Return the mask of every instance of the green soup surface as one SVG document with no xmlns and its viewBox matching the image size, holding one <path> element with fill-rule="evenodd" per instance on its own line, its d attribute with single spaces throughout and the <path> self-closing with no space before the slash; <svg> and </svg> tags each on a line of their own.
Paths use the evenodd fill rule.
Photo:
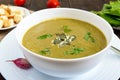
<svg viewBox="0 0 120 80">
<path fill-rule="evenodd" d="M 52 19 L 45 21 L 44 21 L 36 25 L 35 25 L 26 32 L 23 38 L 22 43 L 25 47 L 31 51 L 36 53 L 37 54 L 49 57 L 56 58 L 68 59 L 75 58 L 79 58 L 87 56 L 94 54 L 98 52 L 107 46 L 107 41 L 103 33 L 97 28 L 89 23 L 82 21 L 74 19 L 66 18 L 54 18 L 56 19 Z"/>
</svg>

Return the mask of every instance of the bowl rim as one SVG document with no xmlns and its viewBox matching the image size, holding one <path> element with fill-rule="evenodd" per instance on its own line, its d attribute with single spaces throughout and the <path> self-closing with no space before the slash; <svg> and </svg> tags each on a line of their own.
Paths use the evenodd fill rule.
<svg viewBox="0 0 120 80">
<path fill-rule="evenodd" d="M 71 61 L 69 62 L 73 61 L 77 61 L 82 60 L 89 59 L 97 55 L 102 54 L 102 52 L 103 52 L 109 48 L 110 46 L 110 44 L 108 44 L 105 48 L 101 50 L 94 54 L 87 56 L 79 58 L 72 58 L 68 59 L 62 58 L 54 58 L 41 55 L 37 54 L 36 53 L 29 50 L 22 45 L 20 46 L 30 54 L 33 56 L 34 56 L 47 60 L 58 61 L 67 62 Z"/>
<path fill-rule="evenodd" d="M 44 9 L 36 11 L 26 17 L 26 18 L 37 13 L 38 12 L 48 10 L 56 10 L 54 9 L 61 10 L 67 10 L 80 11 L 88 13 L 93 15 L 96 16 L 96 17 L 101 19 L 101 21 L 105 22 L 109 27 L 111 31 L 110 30 L 111 34 L 111 39 L 109 43 L 107 43 L 106 47 L 94 54 L 87 56 L 79 58 L 72 58 L 68 59 L 60 58 L 54 58 L 41 55 L 37 54 L 36 53 L 31 51 L 22 45 L 22 42 L 18 40 L 17 35 L 16 36 L 18 42 L 21 47 L 26 51 L 33 56 L 35 56 L 46 60 L 59 61 L 64 61 L 64 62 L 68 61 L 72 62 L 70 61 L 77 61 L 91 58 L 95 56 L 100 54 L 109 48 L 111 44 L 113 37 L 113 31 L 112 27 L 109 26 L 111 26 L 107 21 L 102 18 L 98 16 L 97 15 L 85 10 L 72 8 L 47 8 L 49 9 Z M 16 29 L 15 33 L 16 35 L 17 31 Z M 19 24 L 20 24 L 20 23 L 19 22 Z M 17 30 L 17 27 L 16 28 Z M 26 31 L 25 30 L 25 32 L 26 32 Z M 106 37 L 106 36 L 105 35 L 105 37 Z M 23 38 L 23 37 L 22 36 L 22 38 Z"/>
</svg>

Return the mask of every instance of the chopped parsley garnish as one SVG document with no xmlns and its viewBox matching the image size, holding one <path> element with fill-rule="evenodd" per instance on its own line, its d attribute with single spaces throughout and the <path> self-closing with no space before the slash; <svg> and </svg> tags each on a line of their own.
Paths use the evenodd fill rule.
<svg viewBox="0 0 120 80">
<path fill-rule="evenodd" d="M 73 30 L 69 29 L 67 25 L 64 25 L 62 28 L 65 33 L 68 33 L 72 31 Z"/>
<path fill-rule="evenodd" d="M 39 53 L 43 55 L 50 54 L 50 48 L 45 48 L 45 49 L 40 51 Z"/>
<path fill-rule="evenodd" d="M 89 40 L 94 43 L 95 41 L 94 37 L 92 36 L 90 32 L 89 32 L 85 34 L 84 38 L 87 42 Z"/>
<path fill-rule="evenodd" d="M 54 35 L 50 34 L 46 34 L 42 35 L 38 37 L 37 38 L 37 39 L 41 39 L 41 40 L 52 37 Z"/>
<path fill-rule="evenodd" d="M 70 50 L 64 52 L 65 55 L 72 55 L 79 54 L 84 51 L 84 48 L 80 48 L 73 46 L 72 47 Z"/>
<path fill-rule="evenodd" d="M 84 39 L 87 41 L 88 41 L 91 35 L 91 33 L 89 31 L 86 35 L 85 33 Z"/>
</svg>

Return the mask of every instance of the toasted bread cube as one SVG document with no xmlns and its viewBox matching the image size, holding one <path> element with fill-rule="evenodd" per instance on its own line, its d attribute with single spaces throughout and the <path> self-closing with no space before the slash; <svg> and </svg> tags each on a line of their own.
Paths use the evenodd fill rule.
<svg viewBox="0 0 120 80">
<path fill-rule="evenodd" d="M 14 26 L 15 24 L 14 25 L 14 20 L 13 19 L 9 19 L 9 22 L 10 26 Z"/>
<path fill-rule="evenodd" d="M 8 18 L 9 19 L 13 18 L 12 19 L 15 17 L 13 15 L 9 15 Z"/>
<path fill-rule="evenodd" d="M 3 26 L 4 28 L 9 27 L 9 23 L 8 19 L 4 20 L 3 21 Z"/>
<path fill-rule="evenodd" d="M 8 9 L 3 7 L 0 7 L 0 15 L 9 15 Z"/>
<path fill-rule="evenodd" d="M 15 14 L 22 15 L 20 16 L 24 16 L 24 12 L 21 10 L 15 10 Z"/>
<path fill-rule="evenodd" d="M 6 10 L 8 9 L 8 6 L 3 4 L 1 4 L 0 7 Z"/>
<path fill-rule="evenodd" d="M 10 15 L 14 16 L 15 14 L 15 8 L 10 6 L 8 8 Z"/>
<path fill-rule="evenodd" d="M 4 20 L 4 28 L 12 26 L 16 25 L 14 23 L 14 20 L 12 19 L 7 19 L 9 20 Z"/>
<path fill-rule="evenodd" d="M 5 15 L 8 16 L 10 15 L 8 11 L 5 11 Z"/>
<path fill-rule="evenodd" d="M 0 28 L 4 27 L 3 26 L 3 20 L 0 20 Z"/>
<path fill-rule="evenodd" d="M 11 15 L 15 15 L 18 14 L 24 16 L 24 14 L 23 10 L 17 9 L 13 7 L 9 6 L 10 12 Z"/>
<path fill-rule="evenodd" d="M 0 15 L 2 15 L 6 13 L 6 11 L 2 8 L 0 8 Z"/>
<path fill-rule="evenodd" d="M 8 20 L 8 17 L 6 15 L 2 15 L 1 17 L 0 15 L 0 18 L 4 20 Z"/>
<path fill-rule="evenodd" d="M 24 11 L 18 8 L 12 6 L 1 4 L 0 7 L 0 29 L 2 27 L 6 28 L 7 27 L 13 26 L 18 23 L 22 20 L 24 15 Z"/>
<path fill-rule="evenodd" d="M 18 23 L 24 18 L 20 15 L 16 14 L 14 17 L 14 22 L 17 23 Z"/>
</svg>

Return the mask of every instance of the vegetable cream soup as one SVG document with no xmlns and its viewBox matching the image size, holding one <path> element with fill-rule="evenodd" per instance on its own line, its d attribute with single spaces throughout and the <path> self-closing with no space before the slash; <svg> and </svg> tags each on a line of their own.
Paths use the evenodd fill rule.
<svg viewBox="0 0 120 80">
<path fill-rule="evenodd" d="M 79 58 L 87 56 L 94 54 L 98 52 L 107 46 L 107 41 L 103 33 L 97 28 L 89 23 L 83 21 L 67 18 L 56 18 L 54 19 L 48 20 L 40 23 L 36 25 L 35 25 L 26 32 L 23 38 L 22 44 L 28 49 L 36 53 L 37 54 L 54 58 L 70 59 L 71 58 Z"/>
</svg>

